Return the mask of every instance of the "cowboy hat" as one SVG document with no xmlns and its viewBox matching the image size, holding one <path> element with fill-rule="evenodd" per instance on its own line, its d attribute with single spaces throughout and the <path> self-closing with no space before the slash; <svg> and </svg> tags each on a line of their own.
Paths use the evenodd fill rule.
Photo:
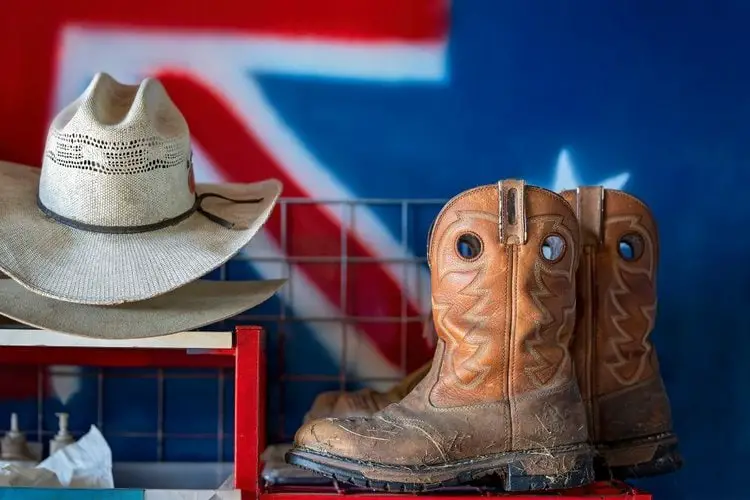
<svg viewBox="0 0 750 500">
<path fill-rule="evenodd" d="M 63 302 L 36 294 L 12 280 L 0 280 L 0 314 L 30 326 L 86 337 L 114 339 L 128 339 L 153 337 L 191 330 L 235 316 L 267 300 L 284 284 L 286 280 L 244 281 L 227 282 L 204 280 L 199 280 L 151 299 L 111 306 L 91 305 Z"/>
<path fill-rule="evenodd" d="M 157 79 L 147 78 L 138 85 L 123 85 L 104 73 L 97 74 L 83 94 L 54 118 L 49 129 L 41 169 L 0 161 L 0 270 L 33 292 L 61 301 L 95 305 L 111 305 L 150 299 L 193 281 L 225 263 L 251 240 L 268 218 L 281 192 L 281 183 L 275 179 L 249 184 L 196 185 L 194 181 L 188 124 Z"/>
</svg>

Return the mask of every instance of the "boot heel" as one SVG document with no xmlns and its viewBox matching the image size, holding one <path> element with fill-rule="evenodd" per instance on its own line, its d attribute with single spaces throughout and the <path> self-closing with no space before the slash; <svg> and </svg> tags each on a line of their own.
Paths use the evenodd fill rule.
<svg viewBox="0 0 750 500">
<path fill-rule="evenodd" d="M 569 447 L 550 450 L 548 452 L 528 453 L 508 464 L 504 475 L 504 489 L 508 492 L 514 492 L 574 488 L 592 483 L 594 479 L 593 452 L 588 446 L 579 446 L 574 448 Z"/>
<path fill-rule="evenodd" d="M 665 474 L 679 470 L 682 466 L 683 461 L 679 449 L 677 438 L 672 432 L 659 435 L 603 447 L 599 452 L 602 459 L 601 464 L 597 469 L 597 478 L 623 480 L 642 478 Z"/>
</svg>

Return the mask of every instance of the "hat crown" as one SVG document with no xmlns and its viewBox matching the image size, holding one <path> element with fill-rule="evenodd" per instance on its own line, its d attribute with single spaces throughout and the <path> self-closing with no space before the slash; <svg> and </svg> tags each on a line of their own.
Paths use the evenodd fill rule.
<svg viewBox="0 0 750 500">
<path fill-rule="evenodd" d="M 178 217 L 191 209 L 195 202 L 189 130 L 186 121 L 158 79 L 146 78 L 138 85 L 127 85 L 118 82 L 106 73 L 98 73 L 81 96 L 61 111 L 53 120 L 48 133 L 39 188 L 39 201 L 49 212 L 84 225 L 123 228 L 152 225 Z"/>
</svg>

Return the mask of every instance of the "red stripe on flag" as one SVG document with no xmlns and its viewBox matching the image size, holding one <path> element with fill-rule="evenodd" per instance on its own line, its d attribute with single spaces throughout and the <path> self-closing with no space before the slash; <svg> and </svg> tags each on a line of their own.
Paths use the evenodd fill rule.
<svg viewBox="0 0 750 500">
<path fill-rule="evenodd" d="M 445 0 L 275 0 L 238 2 L 234 0 L 214 0 L 208 8 L 186 8 L 186 0 L 129 0 L 126 8 L 91 9 L 98 3 L 89 0 L 67 0 L 64 4 L 76 21 L 91 21 L 98 24 L 135 25 L 139 27 L 175 27 L 179 29 L 228 30 L 247 33 L 307 37 L 307 36 L 359 40 L 399 40 L 422 41 L 439 39 L 445 36 L 447 28 L 447 6 Z"/>
<path fill-rule="evenodd" d="M 277 178 L 284 183 L 283 196 L 310 198 L 310 194 L 264 150 L 262 144 L 247 128 L 232 110 L 232 105 L 187 74 L 165 73 L 158 76 L 190 124 L 191 132 L 215 166 L 232 182 L 252 182 L 268 178 Z M 347 307 L 345 313 L 361 316 L 382 316 L 399 317 L 401 313 L 402 289 L 379 264 L 351 264 L 347 266 Z M 288 235 L 287 254 L 291 256 L 340 256 L 342 227 L 317 205 L 301 205 L 290 209 L 287 226 Z M 402 349 L 401 328 L 399 324 L 358 323 L 356 327 L 365 332 L 378 349 L 396 365 L 400 365 Z M 334 264 L 299 264 L 301 268 L 327 298 L 341 308 L 341 265 Z M 407 370 L 417 369 L 432 354 L 421 335 L 422 325 L 412 322 L 407 328 L 406 345 Z M 347 254 L 362 257 L 375 257 L 372 251 L 351 231 L 346 236 Z M 281 241 L 280 226 L 276 221 L 265 226 L 277 242 Z M 407 306 L 407 315 L 416 316 L 420 313 L 413 307 Z"/>
</svg>

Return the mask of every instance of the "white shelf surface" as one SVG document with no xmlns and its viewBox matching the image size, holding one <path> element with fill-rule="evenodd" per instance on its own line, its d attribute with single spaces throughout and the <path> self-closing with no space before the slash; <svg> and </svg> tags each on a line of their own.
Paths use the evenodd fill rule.
<svg viewBox="0 0 750 500">
<path fill-rule="evenodd" d="M 232 485 L 226 485 L 228 478 L 234 473 L 234 464 L 229 462 L 114 462 L 113 467 L 114 485 L 118 488 L 140 488 L 158 490 L 219 490 L 230 489 Z"/>
<path fill-rule="evenodd" d="M 100 339 L 77 336 L 53 331 L 29 329 L 6 329 L 0 328 L 0 346 L 59 347 L 116 348 L 152 348 L 175 349 L 228 349 L 233 347 L 233 331 L 197 331 L 181 332 L 162 336 L 137 339 Z"/>
</svg>

